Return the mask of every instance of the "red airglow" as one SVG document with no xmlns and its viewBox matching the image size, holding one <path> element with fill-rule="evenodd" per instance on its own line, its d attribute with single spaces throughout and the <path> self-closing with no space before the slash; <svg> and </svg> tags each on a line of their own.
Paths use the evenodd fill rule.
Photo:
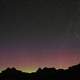
<svg viewBox="0 0 80 80">
<path fill-rule="evenodd" d="M 1 57 L 0 55 L 0 60 L 1 70 L 8 67 L 17 67 L 15 68 L 19 69 L 23 71 L 27 71 L 30 72 L 35 70 L 40 67 L 42 68 L 45 67 L 51 67 L 60 68 L 64 68 L 64 69 L 69 67 L 70 66 L 75 65 L 73 64 L 78 64 L 80 61 L 80 53 L 79 55 L 80 51 L 78 50 L 63 49 L 58 49 L 54 50 L 47 50 L 49 51 L 45 50 L 39 51 L 40 50 L 36 51 L 38 50 L 34 51 L 16 51 L 14 55 L 3 56 L 5 55 L 3 53 Z"/>
</svg>

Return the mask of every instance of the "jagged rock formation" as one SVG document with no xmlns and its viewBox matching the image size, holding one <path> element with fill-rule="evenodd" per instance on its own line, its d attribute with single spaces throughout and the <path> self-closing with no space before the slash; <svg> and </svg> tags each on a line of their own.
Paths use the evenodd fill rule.
<svg viewBox="0 0 80 80">
<path fill-rule="evenodd" d="M 46 67 L 42 69 L 40 68 L 34 73 L 25 73 L 15 69 L 16 68 L 8 68 L 0 73 L 0 80 L 80 80 L 80 64 L 76 65 L 75 65 L 71 67 L 68 68 L 70 69 L 63 70 L 65 69 L 60 69 L 56 70 L 55 68 L 46 68 Z"/>
</svg>

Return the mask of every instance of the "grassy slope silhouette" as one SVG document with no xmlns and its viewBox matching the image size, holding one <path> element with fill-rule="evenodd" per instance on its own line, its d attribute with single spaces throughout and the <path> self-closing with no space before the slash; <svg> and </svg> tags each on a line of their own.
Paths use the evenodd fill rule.
<svg viewBox="0 0 80 80">
<path fill-rule="evenodd" d="M 80 64 L 76 65 L 73 66 L 68 68 L 69 69 L 63 70 L 65 69 L 60 69 L 56 70 L 55 68 L 46 68 L 46 67 L 42 69 L 40 67 L 36 72 L 32 73 L 27 73 L 17 70 L 14 68 L 8 68 L 0 73 L 0 80 L 80 80 Z"/>
</svg>

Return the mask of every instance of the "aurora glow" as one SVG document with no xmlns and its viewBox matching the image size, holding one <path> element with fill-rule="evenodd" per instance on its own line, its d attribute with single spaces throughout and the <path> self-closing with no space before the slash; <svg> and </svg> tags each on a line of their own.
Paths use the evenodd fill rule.
<svg viewBox="0 0 80 80">
<path fill-rule="evenodd" d="M 13 0 L 15 1 L 8 0 L 10 1 L 5 0 L 5 4 L 2 3 L 2 5 L 0 8 L 1 11 L 0 16 L 1 14 L 0 23 L 0 70 L 2 70 L 8 67 L 15 67 L 20 70 L 27 72 L 29 72 L 36 71 L 39 67 L 43 68 L 44 67 L 50 67 L 63 68 L 67 68 L 72 65 L 77 64 L 80 62 L 80 22 L 79 24 L 80 19 L 79 14 L 80 12 L 79 1 L 68 0 L 62 1 L 64 0 L 48 0 L 50 1 L 42 0 Z"/>
</svg>

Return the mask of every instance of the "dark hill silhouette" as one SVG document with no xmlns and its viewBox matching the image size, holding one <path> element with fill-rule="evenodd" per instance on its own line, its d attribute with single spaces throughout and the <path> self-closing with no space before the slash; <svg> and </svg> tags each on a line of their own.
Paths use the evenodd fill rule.
<svg viewBox="0 0 80 80">
<path fill-rule="evenodd" d="M 36 72 L 32 73 L 28 73 L 22 72 L 18 70 L 17 70 L 14 68 L 8 68 L 1 72 L 0 75 L 0 80 L 80 80 L 80 64 L 76 65 L 73 66 L 68 68 L 69 69 L 63 70 L 65 69 L 60 69 L 56 70 L 55 68 L 46 68 L 46 67 L 42 69 L 40 67 Z"/>
</svg>

